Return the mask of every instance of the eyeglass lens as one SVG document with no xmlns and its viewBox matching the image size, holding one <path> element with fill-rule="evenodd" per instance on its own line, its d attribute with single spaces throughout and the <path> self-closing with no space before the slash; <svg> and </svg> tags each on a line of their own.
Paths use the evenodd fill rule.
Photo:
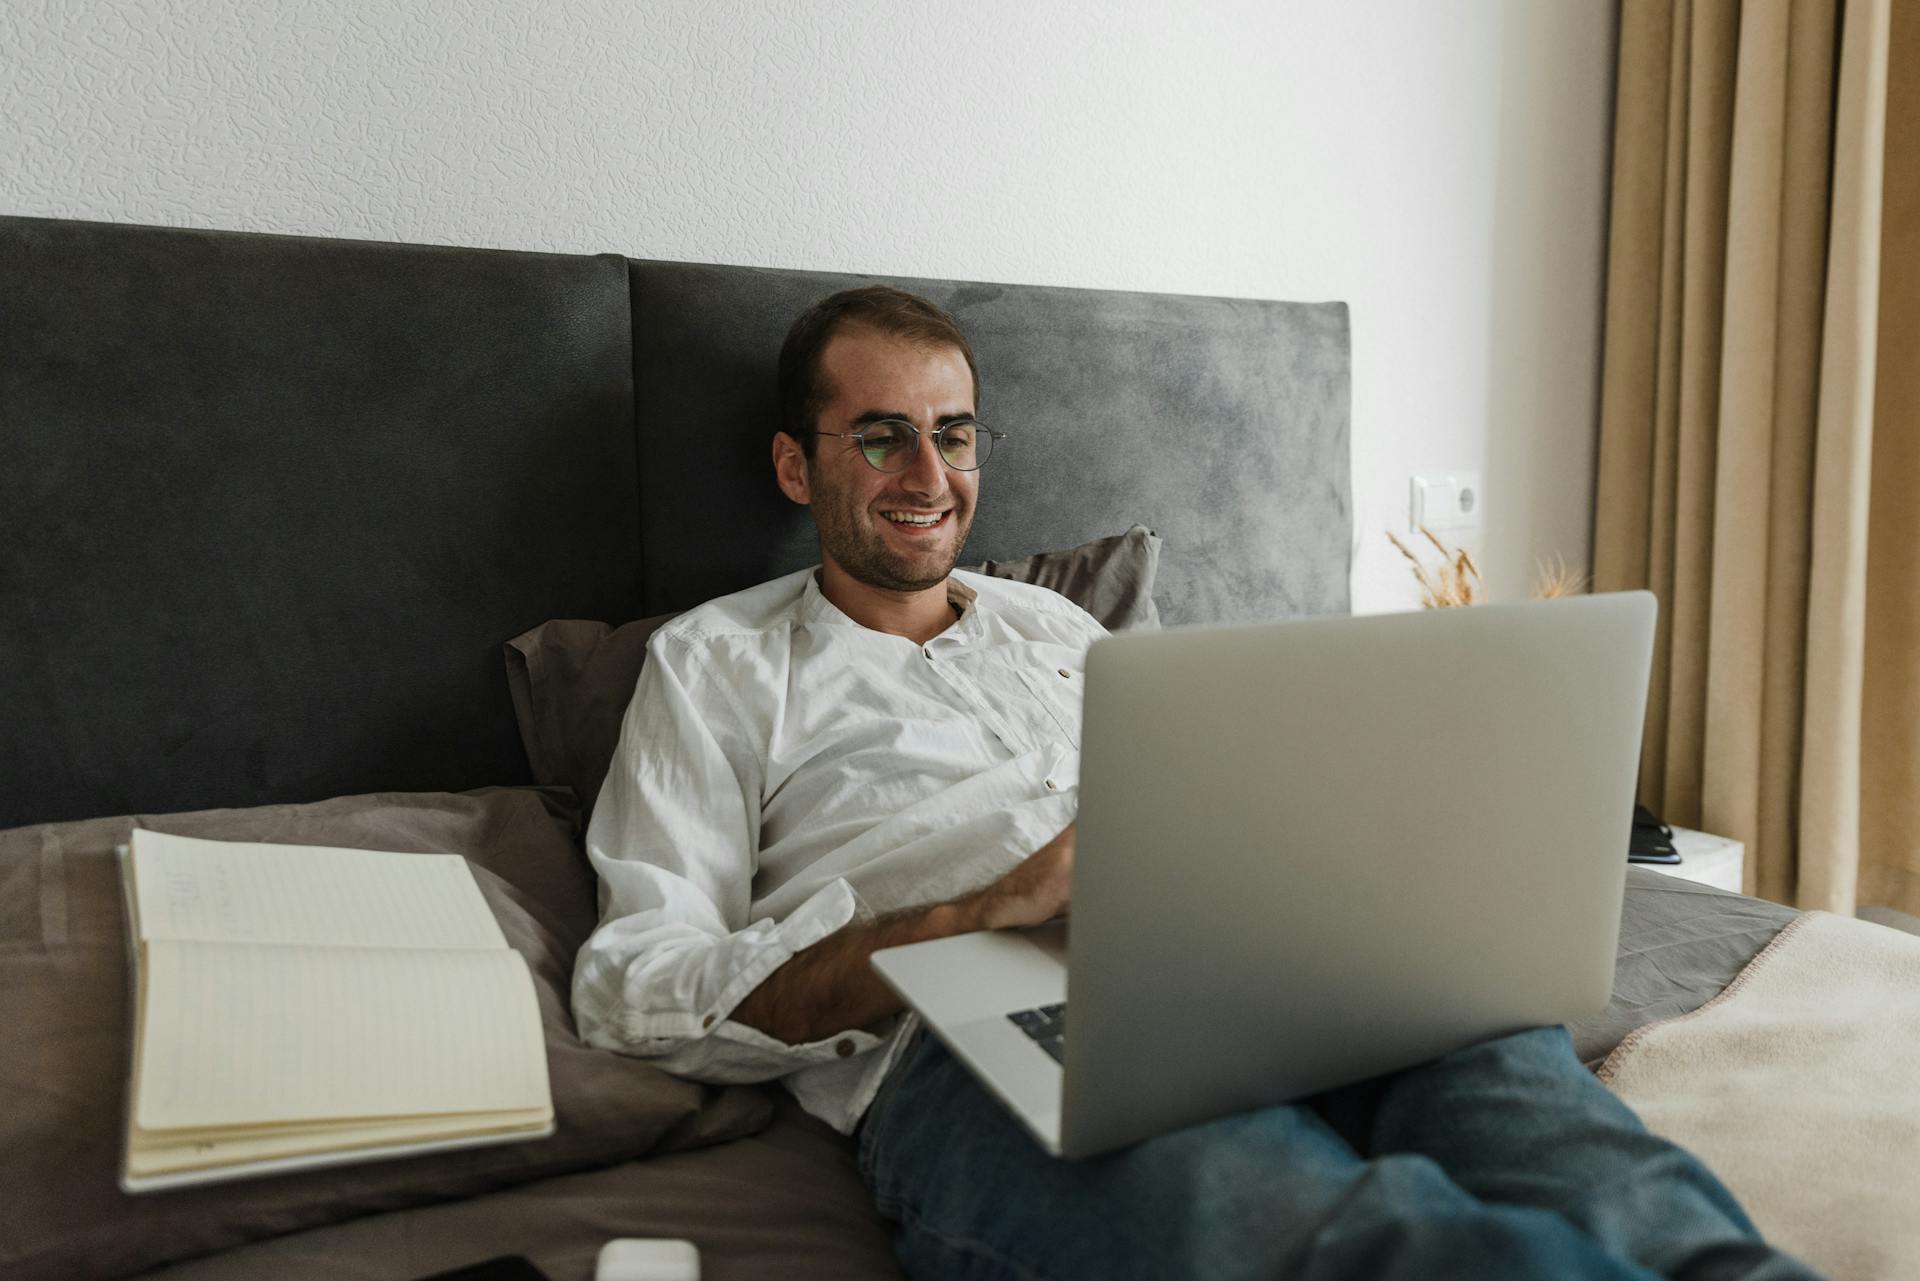
<svg viewBox="0 0 1920 1281">
<path fill-rule="evenodd" d="M 881 472 L 898 472 L 908 466 L 917 448 L 917 432 L 908 424 L 891 420 L 869 425 L 862 433 L 861 448 L 867 462 Z M 987 431 L 972 422 L 952 422 L 934 431 L 936 444 L 945 463 L 958 470 L 975 470 L 985 462 L 991 451 L 993 438 Z"/>
</svg>

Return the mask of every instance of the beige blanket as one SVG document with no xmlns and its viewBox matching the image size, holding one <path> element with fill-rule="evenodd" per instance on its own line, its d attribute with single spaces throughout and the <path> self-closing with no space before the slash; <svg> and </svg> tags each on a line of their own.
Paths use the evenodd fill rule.
<svg viewBox="0 0 1920 1281">
<path fill-rule="evenodd" d="M 1840 1281 L 1920 1277 L 1920 937 L 1853 919 L 1815 911 L 1793 920 L 1722 994 L 1692 1014 L 1645 1026 L 1626 1038 L 1599 1069 L 1599 1076 L 1641 1115 L 1650 1129 L 1695 1152 L 1726 1182 L 1767 1238 Z"/>
</svg>

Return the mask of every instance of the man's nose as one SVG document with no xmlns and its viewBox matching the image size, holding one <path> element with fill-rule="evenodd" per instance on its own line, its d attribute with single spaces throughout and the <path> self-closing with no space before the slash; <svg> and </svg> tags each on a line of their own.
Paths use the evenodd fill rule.
<svg viewBox="0 0 1920 1281">
<path fill-rule="evenodd" d="M 903 481 L 912 492 L 937 495 L 947 488 L 946 465 L 934 440 L 930 435 L 923 435 L 917 440 L 917 445 L 908 467 L 902 475 Z"/>
</svg>

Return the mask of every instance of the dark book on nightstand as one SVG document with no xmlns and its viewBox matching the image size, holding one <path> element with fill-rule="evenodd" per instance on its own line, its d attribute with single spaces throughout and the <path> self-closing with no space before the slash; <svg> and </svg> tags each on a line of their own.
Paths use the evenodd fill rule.
<svg viewBox="0 0 1920 1281">
<path fill-rule="evenodd" d="M 1682 859 L 1673 842 L 1671 829 L 1644 806 L 1636 804 L 1628 851 L 1628 861 L 1638 863 L 1672 865 L 1681 863 Z"/>
</svg>

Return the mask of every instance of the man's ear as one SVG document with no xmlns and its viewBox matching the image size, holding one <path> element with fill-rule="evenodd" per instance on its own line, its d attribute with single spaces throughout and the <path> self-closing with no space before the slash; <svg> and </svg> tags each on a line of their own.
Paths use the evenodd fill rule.
<svg viewBox="0 0 1920 1281">
<path fill-rule="evenodd" d="M 772 456 L 777 482 L 783 493 L 796 504 L 810 505 L 810 486 L 808 482 L 808 461 L 800 443 L 783 431 L 775 434 L 772 447 Z"/>
</svg>

